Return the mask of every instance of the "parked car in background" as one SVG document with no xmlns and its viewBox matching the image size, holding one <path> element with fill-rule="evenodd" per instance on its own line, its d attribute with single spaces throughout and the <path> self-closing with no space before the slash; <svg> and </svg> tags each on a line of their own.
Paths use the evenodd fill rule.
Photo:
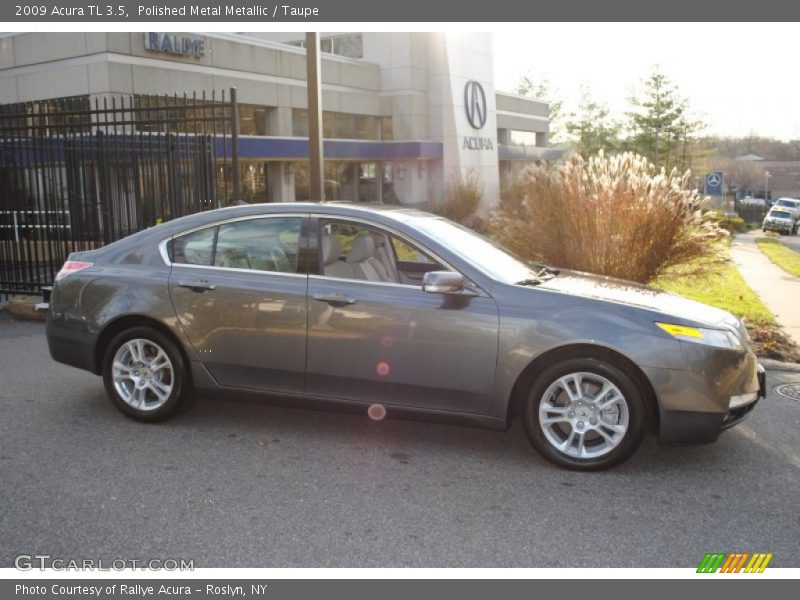
<svg viewBox="0 0 800 600">
<path fill-rule="evenodd" d="M 294 405 L 306 399 L 353 407 L 373 417 L 412 415 L 506 429 L 513 417 L 520 418 L 531 443 L 545 458 L 564 467 L 581 470 L 605 469 L 621 463 L 633 453 L 647 430 L 664 442 L 709 442 L 744 418 L 764 394 L 766 383 L 741 321 L 728 312 L 627 281 L 528 264 L 482 236 L 441 217 L 408 208 L 334 203 L 289 203 L 241 206 L 199 213 L 154 227 L 99 249 L 71 254 L 56 279 L 46 322 L 48 343 L 53 359 L 103 376 L 110 401 L 130 418 L 158 422 L 178 412 L 193 395 L 278 394 Z"/>
<path fill-rule="evenodd" d="M 794 232 L 797 232 L 798 223 L 800 223 L 800 200 L 792 198 L 780 198 L 774 203 L 774 207 L 788 210 L 792 215 L 795 223 Z"/>
<path fill-rule="evenodd" d="M 764 219 L 762 226 L 762 231 L 774 231 L 786 235 L 796 234 L 797 230 L 797 221 L 789 209 L 777 205 L 770 209 Z"/>
</svg>

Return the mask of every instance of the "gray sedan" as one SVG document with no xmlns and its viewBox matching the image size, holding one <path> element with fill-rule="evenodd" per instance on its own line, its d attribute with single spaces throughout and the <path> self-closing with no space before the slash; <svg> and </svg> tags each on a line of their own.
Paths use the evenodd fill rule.
<svg viewBox="0 0 800 600">
<path fill-rule="evenodd" d="M 504 429 L 515 416 L 522 419 L 531 444 L 547 459 L 566 468 L 589 470 L 609 468 L 631 456 L 647 431 L 665 442 L 709 442 L 750 413 L 766 387 L 742 322 L 727 312 L 626 281 L 528 264 L 481 236 L 443 218 L 415 210 L 364 205 L 299 203 L 241 206 L 200 213 L 151 228 L 94 251 L 72 253 L 57 277 L 48 313 L 47 336 L 53 359 L 102 375 L 109 398 L 126 415 L 142 421 L 160 421 L 184 408 L 195 394 L 282 398 L 285 403 L 347 406 L 380 420 L 387 415 L 424 417 Z"/>
</svg>

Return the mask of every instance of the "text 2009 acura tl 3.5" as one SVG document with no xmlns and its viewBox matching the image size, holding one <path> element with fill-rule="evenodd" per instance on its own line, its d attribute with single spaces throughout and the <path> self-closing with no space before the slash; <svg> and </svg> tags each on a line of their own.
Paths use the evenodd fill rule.
<svg viewBox="0 0 800 600">
<path fill-rule="evenodd" d="M 765 382 L 742 323 L 728 312 L 626 281 L 529 265 L 486 239 L 443 218 L 415 210 L 364 205 L 299 203 L 241 206 L 194 214 L 138 233 L 97 250 L 72 253 L 57 277 L 48 313 L 47 336 L 53 359 L 102 375 L 110 399 L 126 415 L 144 421 L 158 421 L 175 413 L 192 394 L 239 391 L 376 408 L 381 412 L 443 418 L 503 429 L 518 415 L 533 446 L 548 460 L 572 469 L 591 470 L 616 466 L 632 454 L 648 430 L 665 442 L 708 442 L 742 419 L 764 394 Z"/>
</svg>

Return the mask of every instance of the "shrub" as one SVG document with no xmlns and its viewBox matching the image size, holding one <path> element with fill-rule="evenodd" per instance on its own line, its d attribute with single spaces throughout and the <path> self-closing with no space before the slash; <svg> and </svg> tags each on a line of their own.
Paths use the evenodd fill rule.
<svg viewBox="0 0 800 600">
<path fill-rule="evenodd" d="M 646 282 L 666 269 L 713 253 L 713 242 L 725 234 L 714 224 L 702 220 L 700 211 L 694 210 L 699 198 L 687 189 L 689 173 L 679 176 L 675 170 L 668 174 L 657 169 L 643 157 L 629 153 L 608 157 L 601 153 L 587 161 L 576 154 L 559 164 L 530 166 L 523 174 L 524 198 L 504 198 L 491 218 L 490 231 L 498 241 L 524 258 L 557 266 Z"/>
<path fill-rule="evenodd" d="M 445 191 L 443 203 L 438 207 L 434 208 L 435 213 L 474 229 L 482 229 L 482 220 L 478 214 L 478 210 L 483 196 L 484 188 L 477 171 L 470 169 L 463 175 L 457 171 L 453 174 Z"/>
<path fill-rule="evenodd" d="M 740 216 L 726 216 L 725 214 L 718 211 L 710 211 L 703 214 L 703 219 L 714 224 L 720 228 L 725 230 L 730 234 L 747 232 L 749 228 L 746 222 Z"/>
</svg>

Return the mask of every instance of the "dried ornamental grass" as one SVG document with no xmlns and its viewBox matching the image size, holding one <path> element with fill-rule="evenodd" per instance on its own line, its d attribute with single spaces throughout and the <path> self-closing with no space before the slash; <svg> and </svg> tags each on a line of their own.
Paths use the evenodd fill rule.
<svg viewBox="0 0 800 600">
<path fill-rule="evenodd" d="M 489 230 L 498 241 L 524 258 L 558 266 L 644 282 L 648 281 L 664 270 L 712 254 L 714 242 L 725 234 L 712 222 L 702 219 L 700 211 L 694 209 L 699 198 L 687 189 L 689 173 L 679 176 L 675 170 L 668 174 L 655 168 L 646 158 L 630 153 L 607 157 L 601 153 L 586 161 L 576 154 L 558 165 L 530 166 L 523 174 L 524 197 L 504 198 L 492 218 Z"/>
</svg>

